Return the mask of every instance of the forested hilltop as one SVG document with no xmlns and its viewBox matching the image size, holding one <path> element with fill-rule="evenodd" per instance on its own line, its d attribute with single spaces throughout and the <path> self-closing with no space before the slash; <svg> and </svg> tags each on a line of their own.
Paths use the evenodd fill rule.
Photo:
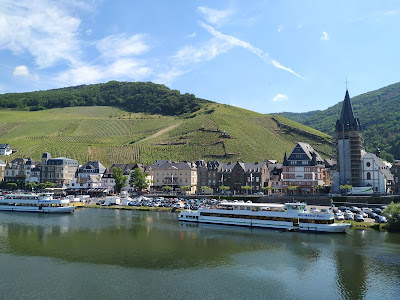
<svg viewBox="0 0 400 300">
<path fill-rule="evenodd" d="M 111 106 L 135 113 L 143 113 L 167 115 L 180 115 L 194 112 L 201 108 L 201 104 L 209 102 L 203 99 L 196 98 L 193 94 L 181 94 L 179 91 L 170 89 L 164 85 L 147 82 L 123 82 L 111 81 L 107 83 L 88 85 L 83 85 L 71 87 L 42 91 L 22 93 L 9 93 L 0 95 L 0 108 L 27 111 L 36 111 L 46 109 L 80 106 Z"/>
<path fill-rule="evenodd" d="M 400 83 L 396 83 L 380 89 L 357 96 L 351 99 L 355 116 L 360 119 L 366 150 L 374 153 L 377 147 L 381 149 L 383 158 L 389 161 L 396 159 L 400 159 Z M 323 111 L 316 111 L 304 113 L 281 113 L 280 115 L 316 129 L 333 136 L 336 121 L 340 116 L 344 94 L 343 92 L 342 98 L 339 103 Z"/>
</svg>

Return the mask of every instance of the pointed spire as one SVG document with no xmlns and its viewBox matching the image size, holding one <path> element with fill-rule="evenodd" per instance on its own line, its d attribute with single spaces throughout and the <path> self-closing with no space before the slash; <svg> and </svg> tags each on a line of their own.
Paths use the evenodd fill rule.
<svg viewBox="0 0 400 300">
<path fill-rule="evenodd" d="M 336 131 L 348 131 L 359 130 L 361 129 L 360 125 L 359 120 L 358 118 L 355 118 L 353 110 L 348 91 L 347 86 L 346 88 L 346 92 L 342 107 L 340 119 L 337 121 L 336 126 Z"/>
<path fill-rule="evenodd" d="M 284 154 L 283 165 L 286 166 L 287 166 L 287 153 L 285 152 Z"/>
</svg>

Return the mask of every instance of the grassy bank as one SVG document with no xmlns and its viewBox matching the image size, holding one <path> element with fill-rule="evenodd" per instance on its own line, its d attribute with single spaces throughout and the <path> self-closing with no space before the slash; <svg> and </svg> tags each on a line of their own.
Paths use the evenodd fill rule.
<svg viewBox="0 0 400 300">
<path fill-rule="evenodd" d="M 351 224 L 351 228 L 358 229 L 373 229 L 381 231 L 386 231 L 387 229 L 387 224 L 382 223 L 382 224 L 377 223 L 373 222 L 358 222 L 351 220 L 345 220 L 344 223 L 349 223 Z M 342 222 L 336 221 L 334 221 L 340 223 Z"/>
</svg>

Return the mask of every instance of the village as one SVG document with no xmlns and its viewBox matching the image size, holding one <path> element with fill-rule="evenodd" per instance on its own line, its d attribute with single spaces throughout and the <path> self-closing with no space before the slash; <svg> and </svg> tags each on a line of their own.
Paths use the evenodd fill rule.
<svg viewBox="0 0 400 300">
<path fill-rule="evenodd" d="M 329 195 L 333 196 L 348 195 L 399 195 L 400 160 L 392 164 L 381 159 L 379 149 L 374 153 L 365 152 L 360 121 L 354 115 L 347 89 L 340 118 L 336 123 L 336 131 L 333 150 L 335 159 L 324 159 L 310 144 L 298 142 L 289 155 L 285 153 L 282 162 L 266 159 L 260 162 L 225 162 L 200 160 L 196 161 L 182 161 L 158 160 L 149 166 L 140 163 L 130 164 L 114 164 L 107 169 L 100 161 L 89 161 L 81 165 L 76 159 L 65 157 L 52 158 L 51 153 L 43 153 L 40 161 L 34 161 L 29 158 L 16 158 L 9 162 L 0 161 L 0 181 L 3 189 L 31 189 L 38 186 L 50 188 L 57 194 L 86 194 L 92 196 L 103 196 L 122 191 L 131 194 L 135 192 L 144 193 L 165 193 L 177 195 L 192 195 L 196 194 L 211 195 L 219 194 L 230 195 Z M 147 187 L 138 191 L 130 179 L 132 172 L 137 168 L 146 175 Z M 120 169 L 123 175 L 127 177 L 126 185 L 116 190 L 116 183 L 113 175 L 114 169 Z M 10 144 L 0 144 L 0 154 L 9 155 L 13 152 Z"/>
</svg>

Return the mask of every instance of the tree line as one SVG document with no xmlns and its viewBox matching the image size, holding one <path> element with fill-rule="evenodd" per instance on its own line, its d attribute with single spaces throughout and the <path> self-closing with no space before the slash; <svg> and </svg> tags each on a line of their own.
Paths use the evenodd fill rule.
<svg viewBox="0 0 400 300">
<path fill-rule="evenodd" d="M 9 93 L 0 95 L 0 108 L 17 110 L 34 111 L 46 109 L 79 106 L 113 106 L 127 111 L 136 113 L 140 112 L 144 113 L 168 115 L 180 115 L 194 112 L 201 108 L 201 104 L 209 101 L 195 97 L 195 95 L 187 93 L 182 94 L 177 90 L 172 90 L 161 84 L 156 84 L 149 82 L 125 82 L 111 81 L 107 83 L 88 85 L 83 85 L 71 87 L 42 91 L 22 93 Z"/>
</svg>

